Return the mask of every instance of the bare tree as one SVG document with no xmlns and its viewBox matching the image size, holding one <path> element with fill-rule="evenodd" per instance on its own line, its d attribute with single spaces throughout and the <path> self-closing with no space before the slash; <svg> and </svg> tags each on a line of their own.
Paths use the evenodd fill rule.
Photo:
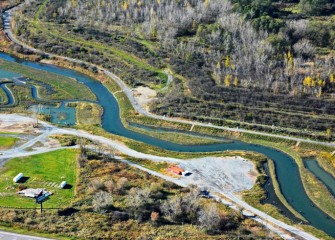
<svg viewBox="0 0 335 240">
<path fill-rule="evenodd" d="M 200 228 L 205 230 L 206 232 L 211 233 L 216 231 L 220 228 L 219 227 L 221 219 L 219 212 L 215 204 L 212 204 L 206 208 L 203 208 L 200 210 L 198 220 Z"/>
<path fill-rule="evenodd" d="M 113 180 L 109 180 L 104 183 L 104 184 L 108 192 L 111 193 L 115 191 L 116 187 L 116 185 L 114 181 Z"/>
<path fill-rule="evenodd" d="M 124 192 L 125 188 L 127 188 L 129 183 L 128 179 L 124 177 L 120 177 L 122 178 L 119 178 L 116 184 L 116 188 L 119 193 L 122 194 Z"/>
<path fill-rule="evenodd" d="M 188 193 L 180 195 L 176 195 L 167 201 L 162 204 L 161 209 L 164 214 L 169 220 L 177 222 L 195 222 L 197 217 L 197 211 L 198 213 L 200 207 L 199 196 L 199 191 L 196 187 L 192 187 Z"/>
<path fill-rule="evenodd" d="M 150 194 L 151 192 L 149 188 L 143 188 L 145 189 L 137 188 L 131 188 L 128 194 L 127 199 L 127 204 L 130 209 L 131 209 L 132 213 L 132 215 L 136 218 L 134 219 L 138 219 L 145 210 L 145 206 L 153 201 L 152 200 L 150 197 Z"/>
<path fill-rule="evenodd" d="M 94 210 L 97 211 L 102 212 L 107 210 L 112 206 L 113 202 L 113 198 L 111 194 L 107 192 L 103 191 L 99 191 L 93 196 L 93 200 L 92 202 Z"/>
</svg>

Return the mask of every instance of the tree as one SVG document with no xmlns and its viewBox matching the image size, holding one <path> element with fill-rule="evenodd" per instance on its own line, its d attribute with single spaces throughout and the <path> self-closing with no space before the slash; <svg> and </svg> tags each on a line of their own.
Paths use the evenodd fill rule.
<svg viewBox="0 0 335 240">
<path fill-rule="evenodd" d="M 167 201 L 165 201 L 161 207 L 161 209 L 164 214 L 168 219 L 172 221 L 179 222 L 182 218 L 183 213 L 182 204 L 182 200 L 180 196 L 176 195 Z"/>
<path fill-rule="evenodd" d="M 103 191 L 99 191 L 94 195 L 92 203 L 95 211 L 99 211 L 102 212 L 107 210 L 111 207 L 113 202 L 113 198 L 111 194 L 107 192 Z"/>
<path fill-rule="evenodd" d="M 231 64 L 229 55 L 228 57 L 227 55 L 225 62 L 225 66 L 226 68 L 230 68 Z"/>
<path fill-rule="evenodd" d="M 110 181 L 106 181 L 104 184 L 108 192 L 111 193 L 115 190 L 116 186 L 115 182 L 112 180 L 108 180 Z"/>
<path fill-rule="evenodd" d="M 143 188 L 145 189 L 137 188 L 131 188 L 127 196 L 127 200 L 126 201 L 128 206 L 131 210 L 134 217 L 137 219 L 142 216 L 146 209 L 146 205 L 151 203 L 152 201 L 152 199 L 150 197 L 151 192 L 149 188 Z"/>
<path fill-rule="evenodd" d="M 330 128 L 327 128 L 326 133 L 328 141 L 329 140 L 331 139 L 332 131 Z"/>
<path fill-rule="evenodd" d="M 221 219 L 219 212 L 219 211 L 215 205 L 215 204 L 212 203 L 209 207 L 201 209 L 199 213 L 198 222 L 199 222 L 199 226 L 202 230 L 203 229 L 208 233 L 213 233 L 219 229 L 219 227 Z"/>
<path fill-rule="evenodd" d="M 331 84 L 335 83 L 335 79 L 334 74 L 330 74 L 329 79 L 329 80 Z"/>
<path fill-rule="evenodd" d="M 158 222 L 160 215 L 158 212 L 153 211 L 150 216 L 151 222 L 155 227 L 158 223 Z"/>
<path fill-rule="evenodd" d="M 325 0 L 300 0 L 299 4 L 299 8 L 302 13 L 309 15 L 317 15 L 321 13 L 325 8 L 325 4 L 328 2 Z"/>
<path fill-rule="evenodd" d="M 199 199 L 200 194 L 198 189 L 194 187 L 191 187 L 189 192 L 187 194 L 181 195 L 176 195 L 167 201 L 162 204 L 161 209 L 165 216 L 170 220 L 176 222 L 196 222 L 200 204 Z"/>
<path fill-rule="evenodd" d="M 231 77 L 233 77 L 229 74 L 225 76 L 224 84 L 226 87 L 230 87 L 231 83 Z"/>
<path fill-rule="evenodd" d="M 116 184 L 116 188 L 119 193 L 122 194 L 124 192 L 125 188 L 127 188 L 129 183 L 128 179 L 124 177 L 120 177 L 122 178 L 119 178 Z"/>
<path fill-rule="evenodd" d="M 313 84 L 314 80 L 309 76 L 305 77 L 305 78 L 303 82 L 303 85 L 306 86 L 311 87 Z"/>
<path fill-rule="evenodd" d="M 236 75 L 234 79 L 233 85 L 236 87 L 238 86 L 238 79 Z"/>
</svg>

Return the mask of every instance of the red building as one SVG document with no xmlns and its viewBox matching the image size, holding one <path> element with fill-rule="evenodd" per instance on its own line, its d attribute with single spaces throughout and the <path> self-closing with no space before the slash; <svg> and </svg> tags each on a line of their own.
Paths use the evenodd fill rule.
<svg viewBox="0 0 335 240">
<path fill-rule="evenodd" d="M 183 175 L 181 174 L 185 171 L 183 169 L 177 166 L 172 166 L 168 167 L 168 169 L 169 171 L 174 173 L 178 175 Z"/>
</svg>

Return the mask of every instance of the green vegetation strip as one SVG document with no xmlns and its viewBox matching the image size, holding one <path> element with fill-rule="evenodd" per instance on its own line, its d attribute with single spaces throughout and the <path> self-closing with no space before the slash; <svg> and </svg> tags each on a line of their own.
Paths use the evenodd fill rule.
<svg viewBox="0 0 335 240">
<path fill-rule="evenodd" d="M 0 89 L 0 104 L 4 105 L 8 103 L 8 99 L 7 95 L 3 89 L 1 87 Z"/>
<path fill-rule="evenodd" d="M 96 100 L 96 96 L 91 92 L 91 90 L 84 85 L 71 78 L 70 78 L 46 71 L 38 70 L 16 63 L 7 61 L 0 59 L 0 69 L 2 69 L 17 73 L 25 77 L 29 78 L 38 82 L 44 83 L 50 85 L 56 93 L 49 94 L 49 93 L 43 91 L 39 91 L 42 96 L 40 97 L 47 99 L 68 99 L 91 100 Z"/>
<path fill-rule="evenodd" d="M 27 157 L 13 159 L 6 163 L 4 167 L 0 172 L 0 192 L 1 196 L 0 201 L 0 206 L 7 207 L 14 207 L 23 208 L 36 207 L 35 200 L 28 198 L 19 196 L 15 193 L 18 191 L 19 186 L 30 188 L 44 188 L 54 193 L 44 205 L 45 208 L 64 208 L 70 204 L 75 192 L 76 176 L 76 163 L 79 151 L 71 149 L 65 149 Z M 22 183 L 13 183 L 13 178 L 21 171 L 27 179 Z M 62 181 L 66 181 L 71 187 L 70 189 L 60 189 L 59 186 Z"/>
<path fill-rule="evenodd" d="M 297 217 L 306 222 L 308 221 L 298 212 L 289 204 L 284 196 L 281 191 L 280 186 L 277 180 L 275 181 L 271 181 L 273 182 L 273 186 L 276 194 L 279 199 L 287 209 Z M 275 170 L 275 166 L 274 162 L 270 159 L 269 158 L 268 163 L 270 176 L 272 180 L 277 178 Z"/>
<path fill-rule="evenodd" d="M 212 144 L 228 142 L 230 141 L 226 140 L 222 139 L 223 140 L 208 137 L 204 136 L 196 136 L 185 133 L 172 132 L 148 131 L 140 128 L 132 127 L 128 127 L 128 128 L 133 130 L 156 138 L 160 138 L 165 140 L 179 144 L 186 145 L 193 145 Z"/>
<path fill-rule="evenodd" d="M 20 138 L 10 137 L 4 136 L 0 136 L 0 150 L 7 149 L 8 149 L 15 145 L 15 144 L 19 139 Z"/>
<path fill-rule="evenodd" d="M 262 174 L 258 176 L 256 183 L 253 187 L 252 189 L 245 191 L 242 192 L 242 196 L 244 201 L 245 201 L 252 206 L 268 214 L 273 217 L 286 223 L 293 226 L 293 222 L 288 218 L 281 213 L 277 207 L 273 205 L 268 203 L 263 204 L 260 202 L 266 198 L 266 192 L 264 188 L 262 186 L 265 180 L 265 176 L 266 175 Z"/>
<path fill-rule="evenodd" d="M 140 159 L 128 156 L 124 156 L 124 158 L 130 161 L 142 166 L 146 168 L 157 172 L 161 172 L 162 170 L 167 168 L 168 167 L 168 163 L 166 162 L 156 162 L 146 159 Z"/>
</svg>

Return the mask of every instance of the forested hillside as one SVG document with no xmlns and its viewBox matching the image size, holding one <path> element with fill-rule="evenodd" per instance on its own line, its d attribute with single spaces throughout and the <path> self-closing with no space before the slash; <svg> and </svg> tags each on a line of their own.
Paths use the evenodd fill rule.
<svg viewBox="0 0 335 240">
<path fill-rule="evenodd" d="M 335 123 L 333 101 L 335 90 L 335 59 L 333 53 L 335 34 L 332 1 L 320 0 L 282 1 L 268 1 L 235 0 L 231 2 L 223 0 L 148 0 L 144 1 L 132 0 L 119 1 L 115 0 L 35 0 L 23 7 L 22 12 L 17 14 L 14 26 L 18 35 L 30 44 L 50 52 L 75 57 L 95 63 L 113 71 L 131 86 L 146 85 L 159 91 L 167 81 L 162 69 L 169 68 L 174 76 L 174 81 L 168 92 L 161 92 L 158 99 L 151 107 L 152 111 L 165 115 L 178 116 L 221 124 L 248 127 L 244 122 L 256 124 L 258 128 L 265 128 L 263 125 L 319 131 L 325 138 L 329 138 Z M 313 132 L 304 132 L 309 136 L 314 136 Z"/>
</svg>

